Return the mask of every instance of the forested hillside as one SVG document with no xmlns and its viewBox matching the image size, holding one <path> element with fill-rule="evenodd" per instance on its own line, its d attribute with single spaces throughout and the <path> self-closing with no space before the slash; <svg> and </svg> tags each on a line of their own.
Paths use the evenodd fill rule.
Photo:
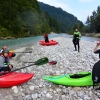
<svg viewBox="0 0 100 100">
<path fill-rule="evenodd" d="M 98 6 L 96 11 L 93 11 L 91 16 L 88 16 L 87 19 L 86 23 L 87 25 L 86 30 L 87 28 L 86 32 L 91 33 L 100 33 L 100 6 Z"/>
<path fill-rule="evenodd" d="M 41 11 L 39 6 L 37 0 L 0 0 L 0 37 L 1 39 L 5 37 L 10 37 L 8 38 L 17 37 L 32 36 L 44 34 L 46 32 L 51 32 L 49 31 L 53 30 L 57 32 L 59 32 L 59 25 L 56 19 L 48 15 L 48 14 Z"/>
<path fill-rule="evenodd" d="M 71 30 L 75 23 L 76 25 L 76 23 L 79 24 L 81 23 L 74 15 L 70 14 L 65 11 L 64 11 L 60 8 L 56 8 L 53 6 L 51 6 L 47 4 L 41 3 L 43 2 L 38 2 L 40 6 L 40 9 L 45 12 L 46 12 L 51 16 L 52 16 L 57 19 L 57 20 L 59 23 L 61 32 L 67 32 Z"/>
<path fill-rule="evenodd" d="M 65 11 L 64 11 L 60 8 L 56 8 L 52 6 L 46 4 L 40 3 L 42 2 L 37 2 L 37 0 L 0 0 L 0 39 L 4 39 L 5 37 L 9 38 L 13 38 L 30 36 L 34 36 L 41 35 L 45 33 L 55 32 L 58 33 L 68 32 L 73 29 L 73 25 L 81 23 L 74 15 L 70 14 Z"/>
</svg>

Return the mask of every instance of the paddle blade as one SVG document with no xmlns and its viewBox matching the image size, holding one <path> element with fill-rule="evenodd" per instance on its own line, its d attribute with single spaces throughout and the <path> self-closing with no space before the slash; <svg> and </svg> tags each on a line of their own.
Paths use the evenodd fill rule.
<svg viewBox="0 0 100 100">
<path fill-rule="evenodd" d="M 49 62 L 50 65 L 54 65 L 57 64 L 57 61 L 53 61 Z"/>
<path fill-rule="evenodd" d="M 48 63 L 49 61 L 47 57 L 43 57 L 45 58 L 42 58 L 36 61 L 35 64 L 36 65 L 42 65 Z"/>
</svg>

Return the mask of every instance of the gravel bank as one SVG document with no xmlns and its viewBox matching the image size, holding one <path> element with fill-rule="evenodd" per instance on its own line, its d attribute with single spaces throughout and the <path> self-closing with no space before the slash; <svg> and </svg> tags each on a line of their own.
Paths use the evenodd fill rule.
<svg viewBox="0 0 100 100">
<path fill-rule="evenodd" d="M 39 66 L 34 65 L 25 69 L 19 70 L 22 72 L 28 72 L 33 73 L 36 75 L 29 81 L 28 82 L 16 87 L 0 89 L 0 100 L 100 100 L 100 93 L 97 91 L 93 90 L 92 86 L 90 87 L 70 87 L 59 85 L 55 85 L 57 84 L 50 83 L 42 79 L 43 76 L 46 75 L 57 75 L 69 73 L 74 73 L 83 71 L 87 71 L 91 72 L 93 66 L 95 62 L 99 60 L 99 59 L 98 55 L 94 54 L 93 51 L 94 48 L 96 43 L 94 42 L 84 41 L 80 41 L 81 46 L 80 52 L 74 51 L 74 47 L 72 43 L 72 39 L 70 38 L 58 37 L 53 39 L 59 42 L 59 44 L 58 45 L 52 46 L 42 46 L 38 44 L 40 43 L 33 44 L 33 46 L 29 47 L 25 47 L 22 51 L 31 49 L 33 51 L 30 55 L 30 53 L 21 54 L 15 58 L 14 57 L 12 62 L 16 61 L 16 68 L 18 68 L 29 65 L 28 63 L 22 63 L 25 61 L 31 61 L 33 62 L 39 59 L 44 57 L 48 57 L 49 61 L 55 60 L 57 63 L 56 65 L 52 65 L 46 64 Z"/>
</svg>

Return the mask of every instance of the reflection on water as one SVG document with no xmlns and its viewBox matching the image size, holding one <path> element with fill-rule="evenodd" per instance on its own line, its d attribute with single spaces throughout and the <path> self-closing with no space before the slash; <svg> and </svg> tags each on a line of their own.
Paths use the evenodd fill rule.
<svg viewBox="0 0 100 100">
<path fill-rule="evenodd" d="M 33 37 L 29 37 L 23 38 L 14 39 L 4 40 L 0 40 L 0 48 L 2 48 L 5 44 L 8 48 L 9 49 L 14 49 L 26 46 L 29 46 L 33 44 L 34 43 L 38 42 L 39 40 L 43 40 L 43 36 L 37 36 Z M 49 39 L 61 36 L 61 37 L 72 38 L 73 36 L 72 35 L 68 35 L 68 34 L 63 33 L 61 34 L 49 34 Z M 82 36 L 82 38 L 80 39 L 87 41 L 92 41 L 90 42 L 99 41 L 100 39 L 99 38 L 91 37 Z"/>
</svg>

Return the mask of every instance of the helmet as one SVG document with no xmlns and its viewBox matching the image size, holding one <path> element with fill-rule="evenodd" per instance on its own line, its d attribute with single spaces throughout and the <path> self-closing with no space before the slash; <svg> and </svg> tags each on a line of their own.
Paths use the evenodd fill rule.
<svg viewBox="0 0 100 100">
<path fill-rule="evenodd" d="M 7 49 L 7 47 L 5 46 L 3 46 L 3 49 Z"/>
</svg>

